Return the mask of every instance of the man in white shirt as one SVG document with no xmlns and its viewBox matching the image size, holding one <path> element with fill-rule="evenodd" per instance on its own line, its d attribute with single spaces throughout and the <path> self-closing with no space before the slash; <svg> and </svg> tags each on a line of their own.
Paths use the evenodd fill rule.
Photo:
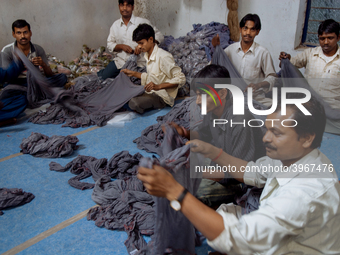
<svg viewBox="0 0 340 255">
<path fill-rule="evenodd" d="M 131 99 L 128 106 L 139 113 L 144 113 L 145 110 L 150 109 L 160 109 L 165 107 L 166 105 L 173 106 L 179 88 L 185 84 L 186 79 L 180 67 L 176 66 L 173 56 L 168 52 L 158 47 L 155 41 L 155 31 L 149 24 L 140 24 L 133 33 L 133 40 L 138 43 L 140 50 L 145 53 L 145 59 L 147 63 L 147 72 L 142 73 L 125 69 L 121 70 L 130 77 L 132 76 L 141 79 L 141 85 L 145 87 L 146 92 L 142 95 Z"/>
<path fill-rule="evenodd" d="M 261 196 L 259 209 L 248 214 L 241 216 L 241 208 L 232 204 L 222 205 L 216 212 L 200 202 L 175 180 L 169 172 L 158 166 L 153 166 L 153 169 L 139 168 L 138 178 L 142 180 L 148 192 L 153 195 L 167 198 L 176 209 L 181 211 L 208 240 L 208 244 L 219 252 L 230 254 L 337 254 L 340 250 L 340 185 L 333 166 L 328 158 L 317 149 L 321 145 L 326 119 L 323 107 L 313 96 L 309 102 L 301 104 L 311 115 L 306 115 L 295 105 L 287 105 L 285 115 L 280 107 L 272 114 L 268 115 L 266 123 L 267 131 L 263 139 L 268 155 L 254 162 L 247 162 L 229 155 L 225 153 L 218 148 L 198 140 L 192 141 L 193 146 L 191 150 L 211 159 L 215 158 L 215 163 L 233 170 L 228 172 L 235 178 L 247 184 L 264 188 Z M 299 102 L 299 97 L 294 93 L 291 98 Z M 217 175 L 225 176 L 220 171 Z"/>
<path fill-rule="evenodd" d="M 144 67 L 146 63 L 145 62 L 143 55 L 138 47 L 137 43 L 132 40 L 132 34 L 139 24 L 145 23 L 151 25 L 150 21 L 144 18 L 136 17 L 132 14 L 134 9 L 134 0 L 119 0 L 119 9 L 122 16 L 120 19 L 114 22 L 110 29 L 110 33 L 107 40 L 107 48 L 110 52 L 114 52 L 116 53 L 114 61 L 110 62 L 106 68 L 102 70 L 97 73 L 98 77 L 100 77 L 104 80 L 108 78 L 115 78 L 119 74 L 120 70 L 123 66 L 129 57 L 133 54 L 139 55 L 137 62 L 139 67 Z M 164 39 L 163 35 L 160 33 L 156 27 L 153 27 L 155 31 L 155 38 L 158 43 L 161 43 Z"/>
<path fill-rule="evenodd" d="M 276 73 L 271 56 L 268 50 L 254 41 L 255 38 L 259 33 L 261 29 L 261 22 L 259 16 L 255 14 L 247 14 L 240 22 L 241 41 L 228 46 L 225 51 L 231 61 L 242 77 L 248 85 L 248 87 L 253 87 L 254 99 L 270 107 L 272 100 L 265 97 L 265 93 L 271 91 L 275 83 Z M 220 44 L 220 39 L 218 34 L 211 40 L 214 47 Z"/>
<path fill-rule="evenodd" d="M 290 59 L 291 63 L 298 68 L 306 67 L 304 75 L 315 92 L 321 95 L 325 102 L 329 104 L 334 109 L 340 109 L 340 51 L 338 44 L 340 37 L 339 33 L 340 27 L 339 23 L 329 18 L 321 23 L 318 30 L 318 35 L 320 46 L 314 48 L 310 48 L 301 53 L 296 56 L 291 58 L 291 55 L 281 51 L 279 59 L 286 58 Z M 340 120 L 333 120 L 327 119 L 326 130 L 324 131 L 332 133 L 340 134 Z"/>
</svg>

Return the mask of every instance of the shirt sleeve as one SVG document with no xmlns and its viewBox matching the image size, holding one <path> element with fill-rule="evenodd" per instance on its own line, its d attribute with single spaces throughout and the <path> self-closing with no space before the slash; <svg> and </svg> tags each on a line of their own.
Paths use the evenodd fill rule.
<svg viewBox="0 0 340 255">
<path fill-rule="evenodd" d="M 182 87 L 185 84 L 186 80 L 185 76 L 181 70 L 180 67 L 176 66 L 176 65 L 172 56 L 165 56 L 160 59 L 160 65 L 159 67 L 160 71 L 164 73 L 164 75 L 168 78 L 167 83 L 174 84 L 178 84 L 178 87 Z M 153 74 L 151 73 L 142 73 L 141 78 L 141 85 L 145 86 L 148 80 L 157 80 L 157 78 L 152 79 L 148 76 L 153 76 Z"/>
<path fill-rule="evenodd" d="M 272 160 L 268 157 L 267 156 L 259 159 L 255 162 L 251 161 L 247 164 L 244 175 L 243 180 L 244 178 L 244 183 L 248 185 L 253 186 L 260 188 L 264 187 L 268 178 L 268 176 L 265 171 L 261 171 L 261 166 L 264 165 L 273 165 Z"/>
<path fill-rule="evenodd" d="M 110 29 L 110 31 L 107 41 L 107 49 L 111 52 L 113 52 L 117 44 L 114 30 L 114 25 L 116 24 L 113 24 Z"/>
<path fill-rule="evenodd" d="M 11 50 L 5 49 L 5 50 L 1 52 L 1 57 L 2 67 L 5 68 L 9 67 L 11 64 L 13 60 L 13 52 L 12 54 Z"/>
<path fill-rule="evenodd" d="M 272 58 L 269 52 L 268 51 L 265 51 L 264 55 L 263 53 L 263 60 L 261 64 L 261 68 L 265 76 L 264 82 L 265 81 L 266 81 L 270 84 L 269 88 L 264 89 L 265 94 L 266 93 L 272 90 L 273 86 L 274 86 L 277 75 L 276 74 Z"/>
<path fill-rule="evenodd" d="M 185 76 L 180 67 L 176 66 L 175 62 L 172 56 L 167 56 L 160 59 L 160 70 L 166 75 L 169 80 L 166 82 L 173 84 L 178 84 L 178 87 L 182 87 L 185 84 L 186 80 Z"/>
<path fill-rule="evenodd" d="M 235 215 L 228 212 L 225 207 L 220 207 L 217 211 L 223 218 L 224 226 L 224 230 L 216 239 L 208 241 L 209 245 L 216 250 L 223 253 L 234 254 L 248 254 L 261 253 L 271 254 L 282 246 L 282 242 L 293 238 L 302 233 L 310 217 L 309 210 L 309 205 L 310 201 L 301 194 L 296 193 L 296 189 L 290 191 L 287 189 L 276 195 L 275 199 L 268 201 L 266 205 L 262 206 L 257 210 L 249 214 L 241 216 L 238 220 Z"/>
<path fill-rule="evenodd" d="M 291 58 L 290 62 L 295 66 L 298 68 L 306 67 L 308 60 L 310 54 L 312 49 L 308 49 L 304 51 L 296 56 Z"/>
</svg>

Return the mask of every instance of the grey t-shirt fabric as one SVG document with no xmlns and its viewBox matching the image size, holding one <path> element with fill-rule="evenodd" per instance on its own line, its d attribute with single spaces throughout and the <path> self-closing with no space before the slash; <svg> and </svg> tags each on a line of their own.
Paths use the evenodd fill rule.
<svg viewBox="0 0 340 255">
<path fill-rule="evenodd" d="M 77 83 L 81 83 L 81 87 L 86 87 L 86 82 L 92 86 L 95 84 L 100 83 L 102 88 L 91 94 L 85 90 L 86 95 L 85 97 L 79 93 L 74 92 L 72 105 L 76 105 L 76 115 L 73 111 L 69 111 L 69 107 L 63 107 L 56 104 L 49 107 L 45 113 L 41 112 L 34 115 L 30 118 L 30 121 L 37 124 L 51 124 L 56 123 L 58 124 L 66 122 L 63 126 L 71 127 L 75 128 L 80 127 L 84 127 L 96 124 L 96 125 L 101 126 L 106 125 L 107 121 L 114 117 L 115 113 L 126 103 L 132 98 L 144 93 L 144 87 L 135 85 L 131 81 L 123 72 L 114 79 L 108 79 L 104 81 L 100 81 L 98 77 L 91 76 L 88 80 L 84 78 L 76 81 L 75 90 L 78 86 Z"/>
<path fill-rule="evenodd" d="M 14 52 L 18 55 L 27 69 L 27 99 L 29 108 L 35 108 L 40 106 L 46 103 L 53 102 L 60 102 L 65 100 L 65 97 L 71 97 L 70 91 L 67 91 L 61 88 L 66 82 L 66 76 L 63 74 L 56 75 L 48 79 L 42 75 L 38 68 L 34 66 L 20 50 L 14 47 Z"/>
<path fill-rule="evenodd" d="M 155 197 L 155 211 L 156 223 L 154 232 L 154 240 L 148 244 L 150 254 L 164 254 L 168 252 L 171 254 L 195 254 L 195 242 L 196 236 L 195 229 L 191 223 L 182 213 L 171 208 L 169 201 L 165 198 Z M 197 176 L 191 176 L 194 170 L 189 168 L 194 166 L 196 162 L 190 162 L 190 160 L 195 160 L 195 155 L 190 156 L 191 152 L 190 150 L 191 144 L 185 145 L 182 144 L 178 134 L 174 128 L 166 125 L 166 133 L 162 147 L 164 154 L 169 151 L 171 152 L 158 159 L 142 158 L 140 162 L 140 166 L 151 168 L 153 164 L 161 165 L 171 173 L 177 181 L 187 189 L 191 193 L 195 195 L 201 181 L 201 177 L 199 172 Z M 171 142 L 174 140 L 178 142 Z"/>
<path fill-rule="evenodd" d="M 324 107 L 326 115 L 327 118 L 333 120 L 340 120 L 340 110 L 332 108 L 328 103 L 324 101 L 322 97 L 309 85 L 307 81 L 298 69 L 298 68 L 293 65 L 290 61 L 289 59 L 282 59 L 281 62 L 281 75 L 284 88 L 285 87 L 293 87 L 304 88 L 310 91 L 311 93 Z"/>
<path fill-rule="evenodd" d="M 161 145 L 164 138 L 164 134 L 161 128 L 163 124 L 168 123 L 174 122 L 181 126 L 185 127 L 186 129 L 197 128 L 201 124 L 203 117 L 201 114 L 200 109 L 196 103 L 196 97 L 191 97 L 184 100 L 180 103 L 175 105 L 166 115 L 157 117 L 157 124 L 152 125 L 143 130 L 140 137 L 136 138 L 134 141 L 139 149 L 146 150 L 147 152 L 154 153 L 158 154 L 160 157 L 164 155 L 162 151 Z M 184 138 L 180 138 L 185 142 L 187 140 Z"/>
<path fill-rule="evenodd" d="M 236 199 L 237 204 L 242 207 L 242 214 L 248 214 L 258 209 L 260 205 L 260 199 L 262 192 L 263 189 L 261 188 L 254 187 L 250 188 L 247 188 L 247 189 L 246 193 L 242 196 Z"/>
<path fill-rule="evenodd" d="M 40 133 L 33 133 L 27 138 L 23 138 L 21 145 L 20 143 L 21 152 L 25 154 L 29 154 L 38 157 L 55 158 L 72 155 L 73 151 L 78 148 L 77 144 L 80 140 L 75 136 L 60 136 L 54 135 L 49 137 Z"/>
<path fill-rule="evenodd" d="M 142 67 L 139 67 L 137 64 L 138 55 L 132 54 L 125 63 L 121 70 L 125 69 L 129 69 L 129 70 L 138 72 L 142 73 L 147 72 L 146 70 L 146 66 Z M 134 77 L 130 77 L 131 82 L 132 82 L 137 85 L 141 85 L 141 79 Z"/>
<path fill-rule="evenodd" d="M 153 197 L 147 193 L 141 181 L 135 177 L 130 177 L 123 180 L 118 180 L 112 181 L 110 176 L 102 176 L 96 183 L 93 192 L 92 199 L 101 206 L 90 209 L 86 219 L 95 221 L 95 225 L 99 227 L 104 227 L 110 230 L 124 230 L 128 234 L 128 238 L 124 243 L 126 246 L 129 254 L 148 254 L 138 252 L 146 249 L 147 244 L 141 235 L 153 235 L 155 222 L 154 203 Z"/>
<path fill-rule="evenodd" d="M 32 193 L 26 192 L 25 193 L 22 189 L 14 188 L 10 189 L 4 188 L 0 188 L 0 216 L 1 215 L 5 214 L 1 211 L 2 210 L 18 206 L 23 205 L 32 201 L 35 197 Z"/>
<path fill-rule="evenodd" d="M 109 161 L 105 158 L 99 159 L 89 156 L 78 155 L 75 159 L 70 162 L 64 167 L 59 164 L 55 162 L 50 162 L 50 170 L 61 172 L 64 172 L 70 169 L 71 173 L 78 175 L 70 179 L 68 183 L 73 187 L 81 190 L 88 189 L 92 189 L 94 186 L 94 184 L 81 182 L 79 181 L 92 176 L 95 182 L 96 181 L 103 176 L 108 176 L 111 178 L 115 178 L 122 179 L 131 177 L 136 175 L 139 161 L 142 156 L 139 152 L 134 155 L 130 155 L 128 151 L 121 151 L 123 152 L 116 153 Z"/>
</svg>

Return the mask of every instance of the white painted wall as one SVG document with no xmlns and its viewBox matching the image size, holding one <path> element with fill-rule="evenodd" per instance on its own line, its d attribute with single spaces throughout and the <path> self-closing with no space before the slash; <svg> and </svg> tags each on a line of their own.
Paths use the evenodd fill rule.
<svg viewBox="0 0 340 255">
<path fill-rule="evenodd" d="M 86 44 L 91 47 L 105 46 L 110 27 L 114 21 L 120 17 L 117 0 L 1 0 L 0 15 L 1 19 L 0 30 L 0 48 L 13 41 L 11 34 L 11 23 L 18 18 L 24 18 L 31 24 L 33 34 L 32 41 L 44 47 L 46 51 L 66 61 L 70 60 L 78 56 L 82 45 Z M 239 21 L 246 13 L 256 13 L 260 16 L 262 23 L 262 30 L 255 40 L 271 52 L 276 70 L 278 70 L 278 56 L 280 51 L 285 51 L 295 56 L 298 52 L 295 48 L 299 43 L 303 25 L 306 0 L 239 0 Z M 136 4 L 137 12 L 151 21 L 164 35 L 183 36 L 192 29 L 192 24 L 197 23 L 205 24 L 214 21 L 227 23 L 228 10 L 226 6 L 226 0 L 134 0 L 141 2 Z"/>
<path fill-rule="evenodd" d="M 63 60 L 68 61 L 80 55 L 82 45 L 86 44 L 90 47 L 106 46 L 106 41 L 110 27 L 115 20 L 119 17 L 118 0 L 22 0 L 1 0 L 0 17 L 1 17 L 0 30 L 0 46 L 1 48 L 15 40 L 12 36 L 11 24 L 17 19 L 24 19 L 30 24 L 33 35 L 32 42 L 40 45 L 48 52 Z"/>
</svg>

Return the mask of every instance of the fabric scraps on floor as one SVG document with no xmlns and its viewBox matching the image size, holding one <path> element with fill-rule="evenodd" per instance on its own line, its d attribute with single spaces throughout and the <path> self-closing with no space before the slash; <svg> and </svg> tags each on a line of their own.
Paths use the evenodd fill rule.
<svg viewBox="0 0 340 255">
<path fill-rule="evenodd" d="M 78 144 L 79 140 L 76 136 L 60 136 L 54 135 L 49 137 L 40 133 L 35 133 L 33 132 L 28 138 L 24 138 L 21 144 L 20 143 L 21 152 L 25 154 L 29 154 L 38 157 L 55 158 L 72 155 L 74 150 L 78 149 L 77 142 Z"/>
<path fill-rule="evenodd" d="M 1 215 L 5 214 L 1 211 L 2 210 L 23 205 L 32 201 L 35 197 L 32 193 L 26 192 L 25 193 L 22 189 L 14 188 L 10 189 L 4 188 L 0 188 L 0 216 Z"/>
</svg>

